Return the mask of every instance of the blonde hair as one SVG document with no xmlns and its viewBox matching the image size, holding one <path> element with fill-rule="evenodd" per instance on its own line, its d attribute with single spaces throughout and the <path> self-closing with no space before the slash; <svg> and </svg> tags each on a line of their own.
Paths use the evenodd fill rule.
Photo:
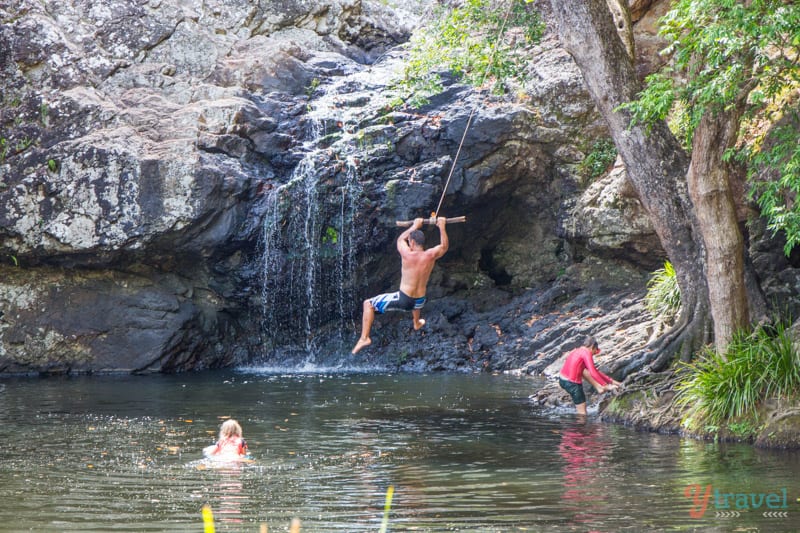
<svg viewBox="0 0 800 533">
<path fill-rule="evenodd" d="M 224 422 L 220 427 L 219 438 L 221 439 L 233 437 L 242 437 L 242 429 L 240 425 L 237 421 L 233 419 L 229 419 Z"/>
</svg>

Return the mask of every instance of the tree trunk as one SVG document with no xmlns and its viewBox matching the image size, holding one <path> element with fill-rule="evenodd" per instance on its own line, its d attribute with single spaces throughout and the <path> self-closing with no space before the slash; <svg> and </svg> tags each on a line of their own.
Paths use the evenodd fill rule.
<svg viewBox="0 0 800 533">
<path fill-rule="evenodd" d="M 566 2 L 551 0 L 552 9 L 556 17 L 562 42 L 577 63 L 595 103 L 607 122 L 612 136 L 626 167 L 629 178 L 648 214 L 661 243 L 676 271 L 682 299 L 681 313 L 674 328 L 646 350 L 621 372 L 626 373 L 650 364 L 653 370 L 661 370 L 678 350 L 685 361 L 699 348 L 710 341 L 711 321 L 709 310 L 709 295 L 704 272 L 705 251 L 688 195 L 686 176 L 689 166 L 688 156 L 664 123 L 630 126 L 631 118 L 629 112 L 617 110 L 618 106 L 634 99 L 640 89 L 633 63 L 618 36 L 605 0 L 586 0 Z"/>
<path fill-rule="evenodd" d="M 735 331 L 747 327 L 750 322 L 747 291 L 745 283 L 745 263 L 744 240 L 738 224 L 736 209 L 730 185 L 729 165 L 723 159 L 724 150 L 733 147 L 736 141 L 741 105 L 720 112 L 706 111 L 695 131 L 693 142 L 692 160 L 688 172 L 689 191 L 697 214 L 707 254 L 706 263 L 706 275 L 709 291 L 710 307 L 714 325 L 714 342 L 719 353 L 723 354 Z"/>
</svg>

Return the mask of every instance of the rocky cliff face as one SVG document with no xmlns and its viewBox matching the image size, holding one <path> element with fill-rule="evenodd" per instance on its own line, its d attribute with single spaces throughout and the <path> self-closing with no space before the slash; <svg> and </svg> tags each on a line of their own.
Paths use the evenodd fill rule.
<svg viewBox="0 0 800 533">
<path fill-rule="evenodd" d="M 425 333 L 409 334 L 406 316 L 380 317 L 373 332 L 374 345 L 358 363 L 420 368 L 469 369 L 546 368 L 572 339 L 589 330 L 629 354 L 653 332 L 639 305 L 648 271 L 662 262 L 660 248 L 620 168 L 594 184 L 581 175 L 577 167 L 605 132 L 572 62 L 550 33 L 531 51 L 530 82 L 516 96 L 498 97 L 448 81 L 445 92 L 421 110 L 392 107 L 392 81 L 399 73 L 405 43 L 428 3 L 333 0 L 325 2 L 123 0 L 44 2 L 21 0 L 12 7 L 0 5 L 0 68 L 4 80 L 0 118 L 0 372 L 180 371 L 257 361 L 343 363 L 357 335 L 361 299 L 396 288 L 399 272 L 394 221 L 428 215 L 437 205 L 452 168 L 441 215 L 467 215 L 467 223 L 450 227 L 451 248 L 432 276 Z M 476 111 L 455 168 L 452 163 L 471 111 Z"/>
<path fill-rule="evenodd" d="M 356 1 L 308 2 L 132 2 L 111 0 L 107 2 L 18 2 L 0 7 L 0 68 L 3 78 L 0 144 L 0 246 L 3 262 L 0 278 L 0 369 L 7 371 L 171 370 L 228 364 L 243 358 L 260 333 L 250 315 L 250 294 L 259 295 L 243 259 L 252 256 L 261 236 L 264 191 L 285 177 L 298 160 L 292 149 L 302 143 L 307 90 L 314 79 L 341 74 L 351 65 L 364 65 L 407 38 L 416 15 Z"/>
</svg>

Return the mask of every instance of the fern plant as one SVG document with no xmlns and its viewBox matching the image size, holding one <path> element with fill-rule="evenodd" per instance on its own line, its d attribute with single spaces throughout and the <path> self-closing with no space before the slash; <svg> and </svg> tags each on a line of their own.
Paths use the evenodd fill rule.
<svg viewBox="0 0 800 533">
<path fill-rule="evenodd" d="M 683 424 L 695 430 L 709 425 L 714 426 L 744 417 L 758 423 L 758 408 L 765 399 L 779 397 L 795 397 L 800 391 L 800 355 L 797 351 L 791 331 L 784 321 L 777 321 L 775 325 L 761 327 L 751 333 L 740 331 L 735 333 L 724 354 L 716 352 L 713 348 L 707 348 L 694 364 L 684 364 L 685 376 L 675 388 L 678 392 L 677 405 L 687 408 Z"/>
<path fill-rule="evenodd" d="M 647 285 L 647 291 L 644 302 L 646 308 L 654 318 L 660 318 L 666 322 L 671 322 L 677 315 L 680 309 L 681 301 L 681 296 L 674 267 L 669 261 L 665 261 L 663 268 L 655 271 L 652 275 Z"/>
</svg>

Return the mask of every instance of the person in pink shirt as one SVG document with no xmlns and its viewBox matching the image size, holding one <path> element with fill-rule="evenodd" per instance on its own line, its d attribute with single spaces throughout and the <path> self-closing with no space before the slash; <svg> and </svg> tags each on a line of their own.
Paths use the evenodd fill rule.
<svg viewBox="0 0 800 533">
<path fill-rule="evenodd" d="M 596 339 L 592 336 L 587 336 L 581 346 L 571 351 L 567 356 L 559 374 L 559 384 L 571 397 L 576 407 L 577 414 L 586 415 L 586 399 L 583 387 L 583 379 L 589 381 L 598 393 L 613 390 L 620 386 L 619 382 L 599 371 L 595 366 L 593 356 L 600 353 Z"/>
</svg>

